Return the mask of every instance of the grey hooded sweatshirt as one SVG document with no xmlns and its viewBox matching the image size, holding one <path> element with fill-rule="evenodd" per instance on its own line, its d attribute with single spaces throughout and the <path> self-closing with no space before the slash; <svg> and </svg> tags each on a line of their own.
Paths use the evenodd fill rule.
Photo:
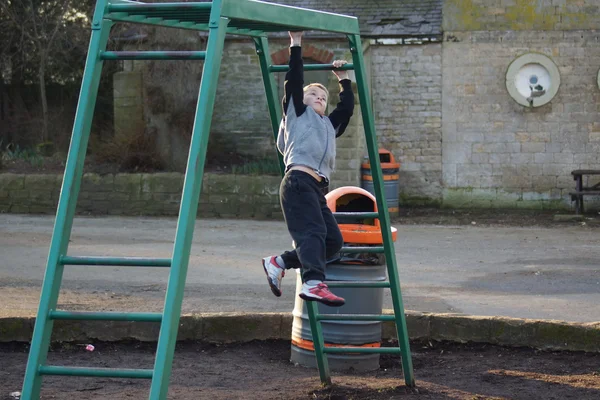
<svg viewBox="0 0 600 400">
<path fill-rule="evenodd" d="M 336 145 L 335 138 L 343 134 L 353 113 L 354 101 L 350 79 L 340 80 L 340 101 L 334 111 L 328 116 L 319 116 L 312 107 L 306 106 L 303 102 L 303 89 L 304 85 L 303 70 L 303 64 L 300 46 L 290 47 L 290 68 L 286 75 L 285 88 L 285 96 L 283 100 L 284 117 L 281 122 L 277 140 L 277 147 L 281 153 L 287 170 L 294 165 L 301 165 L 309 167 L 328 180 L 335 168 Z"/>
</svg>

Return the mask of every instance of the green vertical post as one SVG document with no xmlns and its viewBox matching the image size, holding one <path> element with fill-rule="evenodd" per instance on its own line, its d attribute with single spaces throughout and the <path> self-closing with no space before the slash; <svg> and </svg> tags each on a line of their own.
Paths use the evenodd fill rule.
<svg viewBox="0 0 600 400">
<path fill-rule="evenodd" d="M 324 346 L 324 340 L 321 323 L 317 319 L 318 311 L 318 307 L 315 301 L 305 301 L 306 306 L 309 318 L 314 348 L 315 355 L 320 376 L 321 383 L 328 386 L 331 385 L 331 379 L 327 356 L 325 354 L 323 350 Z"/>
<path fill-rule="evenodd" d="M 262 36 L 260 37 L 254 37 L 254 39 L 257 55 L 258 55 L 264 84 L 267 97 L 268 108 L 275 141 L 276 144 L 282 115 L 281 104 L 278 100 L 278 90 L 272 73 L 270 73 L 269 68 L 270 55 L 268 45 L 268 39 Z M 278 158 L 281 172 L 284 173 L 285 168 L 282 155 L 277 151 Z"/>
<path fill-rule="evenodd" d="M 83 168 L 97 95 L 103 62 L 98 55 L 106 48 L 112 22 L 103 20 L 106 0 L 98 0 L 92 23 L 92 30 L 74 123 L 70 145 L 60 195 L 41 294 L 22 390 L 22 400 L 37 400 L 40 396 L 42 377 L 39 373 L 39 367 L 46 362 L 53 325 L 53 321 L 49 319 L 49 311 L 56 309 L 64 268 L 59 261 L 67 251 L 83 172 Z"/>
<path fill-rule="evenodd" d="M 150 391 L 150 400 L 162 400 L 167 398 L 168 387 L 178 330 L 188 265 L 202 182 L 212 116 L 228 20 L 220 17 L 221 5 L 219 0 L 213 0 L 209 26 L 209 34 L 205 62 L 202 75 L 187 165 L 182 197 L 172 258 L 172 265 L 165 300 L 163 319 L 159 335 L 154 368 L 154 376 Z"/>
<path fill-rule="evenodd" d="M 355 71 L 359 98 L 361 107 L 366 138 L 366 142 L 370 161 L 377 204 L 384 246 L 396 323 L 399 346 L 401 350 L 403 370 L 406 385 L 411 387 L 415 385 L 410 347 L 398 272 L 391 231 L 390 217 L 385 199 L 384 184 L 378 150 L 378 146 L 375 134 L 374 118 L 371 106 L 366 77 L 366 70 L 363 57 L 361 40 L 359 35 L 348 35 Z"/>
</svg>

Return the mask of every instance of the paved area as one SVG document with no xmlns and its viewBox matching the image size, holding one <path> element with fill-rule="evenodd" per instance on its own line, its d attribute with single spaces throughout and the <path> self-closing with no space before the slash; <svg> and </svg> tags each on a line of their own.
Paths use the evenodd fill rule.
<svg viewBox="0 0 600 400">
<path fill-rule="evenodd" d="M 541 228 L 419 225 L 396 225 L 399 231 L 396 252 L 406 310 L 523 318 L 555 319 L 576 322 L 600 322 L 600 251 L 598 229 L 574 225 Z M 292 273 L 284 277 L 284 296 L 275 299 L 268 288 L 260 262 L 260 257 L 277 253 L 290 246 L 291 241 L 283 222 L 235 220 L 197 220 L 183 308 L 188 313 L 227 311 L 254 312 L 290 312 L 293 308 L 296 275 Z M 53 226 L 54 216 L 9 215 L 0 215 L 0 315 L 19 316 L 35 314 Z M 118 310 L 161 311 L 168 270 L 162 268 L 90 267 L 66 267 L 60 301 L 61 308 L 77 310 Z M 173 218 L 78 217 L 75 221 L 68 255 L 170 257 L 176 222 Z M 386 289 L 384 308 L 391 308 L 390 297 Z"/>
</svg>

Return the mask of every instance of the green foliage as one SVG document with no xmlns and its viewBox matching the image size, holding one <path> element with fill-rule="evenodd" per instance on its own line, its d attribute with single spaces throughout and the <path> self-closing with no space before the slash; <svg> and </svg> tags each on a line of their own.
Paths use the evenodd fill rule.
<svg viewBox="0 0 600 400">
<path fill-rule="evenodd" d="M 8 144 L 1 154 L 1 158 L 5 161 L 11 161 L 22 160 L 30 164 L 35 167 L 40 167 L 43 163 L 43 158 L 35 149 L 21 148 L 20 146 L 12 144 Z"/>
</svg>

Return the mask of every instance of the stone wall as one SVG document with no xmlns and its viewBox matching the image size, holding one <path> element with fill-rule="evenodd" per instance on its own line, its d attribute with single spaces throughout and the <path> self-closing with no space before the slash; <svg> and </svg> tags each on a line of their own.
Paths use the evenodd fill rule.
<svg viewBox="0 0 600 400">
<path fill-rule="evenodd" d="M 454 206 L 562 208 L 571 204 L 567 193 L 575 188 L 570 172 L 575 169 L 600 168 L 600 92 L 596 82 L 600 59 L 600 32 L 591 29 L 600 24 L 599 7 L 583 1 L 549 0 L 545 1 L 497 0 L 491 8 L 487 1 L 445 1 L 444 16 L 443 71 L 443 200 L 445 205 Z M 562 78 L 558 93 L 549 104 L 534 108 L 524 107 L 511 98 L 506 88 L 506 71 L 511 62 L 519 56 L 532 52 L 544 54 L 558 66 Z"/>
<path fill-rule="evenodd" d="M 99 215 L 160 215 L 173 216 L 178 215 L 184 176 L 178 173 L 159 173 L 157 174 L 123 174 L 107 175 L 85 174 L 83 179 L 77 207 L 77 213 Z M 199 203 L 198 216 L 206 218 L 218 217 L 227 218 L 282 218 L 278 196 L 280 176 L 257 176 L 205 173 Z M 52 214 L 56 212 L 63 176 L 50 174 L 18 174 L 6 173 L 0 175 L 0 212 Z"/>
<path fill-rule="evenodd" d="M 219 77 L 208 149 L 208 159 L 231 153 L 276 159 L 276 151 L 273 132 L 270 124 L 265 91 L 258 59 L 253 42 L 249 40 L 228 39 L 225 45 Z M 125 65 L 126 72 L 118 74 L 115 79 L 116 87 L 126 86 L 123 81 L 130 80 L 132 86 L 136 86 L 141 78 L 143 87 L 141 91 L 145 128 L 157 137 L 158 148 L 164 161 L 173 170 L 184 171 L 203 65 L 202 61 L 128 61 Z M 364 133 L 358 100 L 355 115 L 345 134 L 338 142 L 337 173 L 333 176 L 334 186 L 358 185 L 360 177 L 359 164 L 363 154 L 364 142 Z M 180 32 L 164 35 L 165 28 L 149 28 L 150 41 L 156 49 L 204 49 L 206 37 L 192 32 Z M 316 59 L 321 54 L 330 58 L 351 60 L 348 42 L 337 39 L 317 40 L 305 39 L 305 47 L 314 49 Z M 306 83 L 318 81 L 327 86 L 332 94 L 330 101 L 330 110 L 337 105 L 339 88 L 335 76 L 329 72 L 306 72 L 305 78 Z M 270 55 L 280 55 L 282 50 L 287 51 L 289 40 L 270 40 Z M 312 61 L 308 51 L 305 63 L 323 63 L 321 59 Z M 284 74 L 278 74 L 275 81 L 282 87 Z M 128 104 L 135 101 L 127 97 Z M 120 126 L 126 124 L 115 121 Z"/>
<path fill-rule="evenodd" d="M 442 74 L 441 68 L 442 46 L 438 44 L 371 46 L 375 119 L 379 144 L 392 152 L 401 164 L 399 183 L 402 203 L 432 203 L 440 200 L 442 193 Z"/>
</svg>

